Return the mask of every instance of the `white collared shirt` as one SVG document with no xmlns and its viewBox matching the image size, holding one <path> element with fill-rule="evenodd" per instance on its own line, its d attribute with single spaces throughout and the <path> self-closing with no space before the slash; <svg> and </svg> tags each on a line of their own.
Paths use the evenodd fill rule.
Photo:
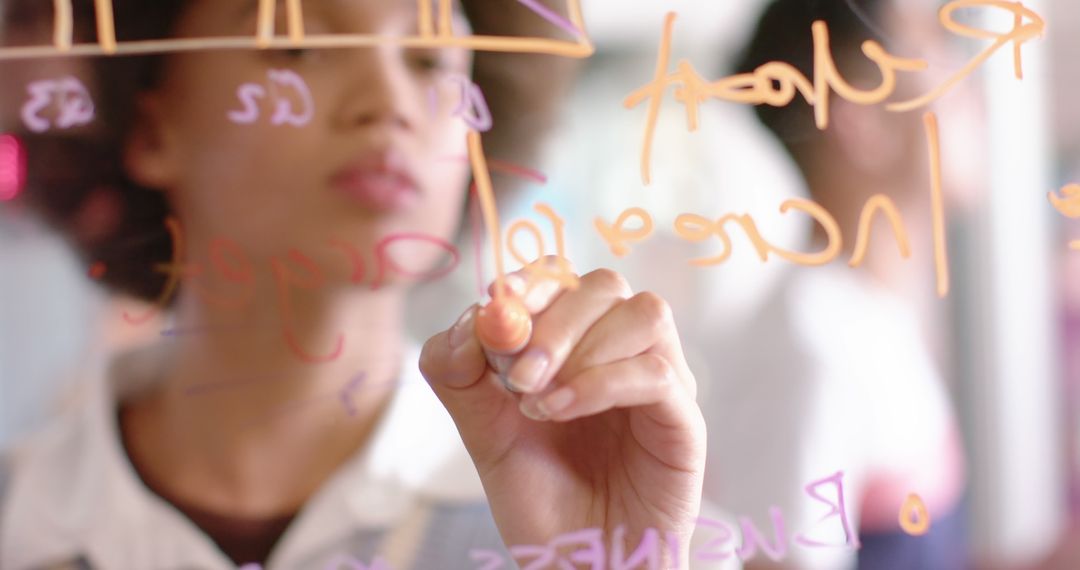
<svg viewBox="0 0 1080 570">
<path fill-rule="evenodd" d="M 364 568 L 378 557 L 390 568 L 473 568 L 469 548 L 503 549 L 476 472 L 450 417 L 417 370 L 417 350 L 408 352 L 402 382 L 367 446 L 340 468 L 307 503 L 278 542 L 265 566 L 267 570 L 341 567 Z M 132 355 L 125 355 L 94 373 L 81 405 L 39 434 L 13 449 L 7 465 L 7 481 L 0 480 L 0 531 L 0 569 L 17 570 L 51 567 L 120 570 L 189 569 L 230 569 L 236 566 L 186 517 L 143 485 L 122 448 L 117 420 L 117 403 L 130 389 L 132 374 L 123 373 Z"/>
</svg>

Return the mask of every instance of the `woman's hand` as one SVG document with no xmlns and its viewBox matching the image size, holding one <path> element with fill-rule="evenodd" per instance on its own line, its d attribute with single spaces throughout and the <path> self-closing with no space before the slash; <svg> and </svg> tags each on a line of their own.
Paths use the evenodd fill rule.
<svg viewBox="0 0 1080 570">
<path fill-rule="evenodd" d="M 559 534 L 589 528 L 601 528 L 608 543 L 616 526 L 625 526 L 629 553 L 638 543 L 629 539 L 652 527 L 664 536 L 671 531 L 679 541 L 679 567 L 687 568 L 689 541 L 700 504 L 705 452 L 705 423 L 695 402 L 696 386 L 683 354 L 668 304 L 651 292 L 633 295 L 625 279 L 615 271 L 598 270 L 581 277 L 578 289 L 565 290 L 550 280 L 529 279 L 522 273 L 507 276 L 507 284 L 516 284 L 533 316 L 533 338 L 504 371 L 493 370 L 474 332 L 476 306 L 470 307 L 452 328 L 427 340 L 421 358 L 421 370 L 453 418 L 479 472 L 498 527 L 507 545 L 543 545 Z M 500 373 L 520 394 L 508 390 L 499 378 Z"/>
</svg>

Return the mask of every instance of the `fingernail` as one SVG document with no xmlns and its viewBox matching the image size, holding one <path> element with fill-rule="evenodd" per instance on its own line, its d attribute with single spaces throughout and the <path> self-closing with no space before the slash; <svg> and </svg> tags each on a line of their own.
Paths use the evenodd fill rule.
<svg viewBox="0 0 1080 570">
<path fill-rule="evenodd" d="M 575 398 L 574 391 L 570 388 L 565 386 L 557 389 L 541 399 L 536 404 L 540 412 L 547 417 L 551 417 L 562 412 L 571 406 Z"/>
<path fill-rule="evenodd" d="M 518 360 L 508 380 L 512 388 L 520 392 L 530 393 L 539 390 L 544 374 L 549 366 L 550 359 L 545 351 L 536 348 L 527 350 Z"/>
<path fill-rule="evenodd" d="M 455 349 L 464 344 L 473 334 L 473 323 L 476 305 L 473 305 L 466 310 L 450 329 L 449 338 L 450 348 Z"/>
<path fill-rule="evenodd" d="M 514 356 L 494 353 L 486 349 L 483 351 L 490 367 L 499 375 L 503 382 L 508 388 L 510 387 L 508 382 L 507 375 L 509 371 L 514 363 Z"/>
<path fill-rule="evenodd" d="M 519 404 L 519 408 L 523 415 L 535 421 L 545 421 L 549 418 L 540 408 L 538 404 L 538 398 L 532 397 L 524 397 Z"/>
</svg>

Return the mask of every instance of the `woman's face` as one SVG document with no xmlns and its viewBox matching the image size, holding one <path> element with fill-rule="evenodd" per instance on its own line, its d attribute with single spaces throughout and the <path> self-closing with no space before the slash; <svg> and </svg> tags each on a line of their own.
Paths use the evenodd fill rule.
<svg viewBox="0 0 1080 570">
<path fill-rule="evenodd" d="M 400 233 L 418 233 L 448 241 L 455 231 L 462 208 L 468 172 L 464 122 L 449 112 L 459 101 L 461 85 L 450 77 L 469 75 L 472 54 L 462 49 L 421 50 L 382 45 L 370 48 L 306 50 L 244 50 L 170 55 L 159 87 L 141 99 L 142 120 L 129 142 L 127 163 L 134 177 L 147 186 L 167 190 L 194 257 L 214 239 L 231 239 L 257 264 L 295 248 L 322 266 L 329 277 L 345 277 L 356 268 L 339 244 L 347 243 L 366 258 L 370 275 L 377 242 Z M 361 33 L 408 37 L 418 32 L 415 0 L 321 0 L 303 2 L 305 34 Z M 191 0 L 175 33 L 181 37 L 254 36 L 257 25 L 257 0 Z M 430 246 L 410 248 L 403 243 L 398 253 L 398 264 L 416 269 L 434 263 L 442 249 Z M 285 2 L 277 3 L 277 34 L 288 34 Z M 468 32 L 464 17 L 455 14 L 455 34 Z"/>
</svg>

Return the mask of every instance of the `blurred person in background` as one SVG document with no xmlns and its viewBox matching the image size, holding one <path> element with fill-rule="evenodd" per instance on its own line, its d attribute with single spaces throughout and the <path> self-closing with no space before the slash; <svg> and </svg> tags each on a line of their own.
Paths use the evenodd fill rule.
<svg viewBox="0 0 1080 570">
<path fill-rule="evenodd" d="M 829 509 L 803 492 L 806 485 L 842 470 L 843 492 L 860 537 L 859 568 L 963 568 L 966 553 L 962 501 L 965 468 L 960 435 L 944 382 L 948 350 L 945 304 L 934 296 L 935 275 L 931 231 L 929 159 L 921 112 L 893 113 L 881 105 L 861 106 L 832 95 L 830 125 L 822 132 L 815 127 L 813 110 L 799 94 L 788 106 L 757 106 L 758 118 L 781 142 L 805 178 L 811 197 L 835 218 L 843 238 L 843 253 L 827 267 L 793 267 L 756 318 L 713 351 L 714 368 L 726 378 L 702 405 L 707 418 L 723 417 L 724 428 L 710 430 L 706 496 L 728 511 L 751 518 L 759 529 L 770 529 L 769 506 L 781 507 L 789 531 L 836 546 L 831 548 L 795 546 L 786 559 L 775 562 L 759 554 L 747 568 L 837 568 L 854 566 L 856 555 L 834 519 L 822 522 Z M 902 74 L 892 102 L 922 95 L 965 61 L 949 53 L 946 31 L 938 24 L 934 3 L 891 0 L 776 0 L 768 4 L 736 68 L 746 74 L 771 61 L 789 62 L 812 81 L 814 73 L 813 21 L 826 21 L 839 74 L 857 88 L 872 89 L 881 83 L 881 74 L 860 50 L 864 40 L 876 40 L 894 55 L 930 59 L 933 69 L 922 74 Z M 974 151 L 953 152 L 978 135 L 977 103 L 961 89 L 941 103 L 944 159 L 951 170 L 945 182 L 957 205 L 966 203 L 978 178 L 969 176 Z M 903 259 L 885 216 L 875 215 L 864 264 L 849 268 L 864 203 L 877 193 L 895 200 L 910 242 L 911 258 Z M 933 521 L 927 536 L 906 536 L 898 522 L 901 507 L 909 493 L 919 494 Z M 809 252 L 824 248 L 827 236 L 818 224 Z"/>
</svg>

